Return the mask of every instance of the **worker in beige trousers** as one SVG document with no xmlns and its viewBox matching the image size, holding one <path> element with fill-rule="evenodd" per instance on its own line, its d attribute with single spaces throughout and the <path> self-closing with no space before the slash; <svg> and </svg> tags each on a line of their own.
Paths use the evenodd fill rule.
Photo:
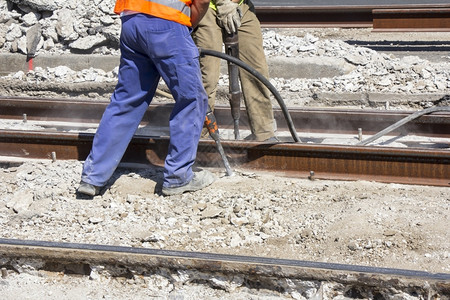
<svg viewBox="0 0 450 300">
<path fill-rule="evenodd" d="M 268 68 L 264 51 L 260 23 L 253 10 L 253 6 L 249 0 L 211 0 L 209 9 L 194 31 L 193 36 L 194 41 L 198 47 L 221 52 L 223 43 L 227 32 L 230 34 L 237 31 L 239 42 L 239 58 L 246 64 L 252 67 L 262 75 L 268 79 Z M 245 139 L 260 141 L 276 141 L 274 130 L 274 121 L 273 110 L 270 98 L 270 92 L 267 87 L 247 71 L 240 69 L 240 76 L 244 102 L 246 108 L 252 134 Z M 204 86 L 208 96 L 209 105 L 214 108 L 217 86 L 220 74 L 220 59 L 212 56 L 201 56 L 200 63 Z"/>
</svg>

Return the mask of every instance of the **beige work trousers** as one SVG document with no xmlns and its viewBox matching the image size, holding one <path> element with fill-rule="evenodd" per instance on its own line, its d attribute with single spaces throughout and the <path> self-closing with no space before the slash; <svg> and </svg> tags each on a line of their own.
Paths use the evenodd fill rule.
<svg viewBox="0 0 450 300">
<path fill-rule="evenodd" d="M 251 131 L 257 141 L 262 141 L 274 136 L 274 121 L 273 110 L 270 98 L 270 92 L 267 87 L 252 75 L 240 67 L 240 75 L 243 97 L 249 121 Z M 268 68 L 263 48 L 263 43 L 260 23 L 255 14 L 249 10 L 248 4 L 242 4 L 241 7 L 243 16 L 241 21 L 241 25 L 238 30 L 239 48 L 239 58 L 264 76 L 268 78 Z M 218 26 L 216 19 L 216 11 L 210 8 L 194 32 L 193 37 L 194 41 L 198 47 L 221 52 L 224 39 L 221 27 Z M 210 106 L 214 108 L 217 86 L 220 74 L 220 59 L 212 56 L 204 56 L 200 58 L 200 63 L 204 87 L 207 93 Z"/>
</svg>

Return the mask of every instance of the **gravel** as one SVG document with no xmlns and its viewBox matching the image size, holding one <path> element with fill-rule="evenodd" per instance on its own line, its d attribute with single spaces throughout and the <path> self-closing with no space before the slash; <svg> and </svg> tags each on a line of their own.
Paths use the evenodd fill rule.
<svg viewBox="0 0 450 300">
<path fill-rule="evenodd" d="M 82 161 L 29 161 L 22 164 L 2 163 L 0 170 L 0 233 L 3 238 L 41 240 L 248 255 L 419 270 L 440 273 L 450 273 L 450 234 L 448 228 L 450 221 L 450 199 L 448 187 L 389 184 L 363 181 L 342 181 L 310 180 L 287 177 L 283 174 L 253 173 L 237 169 L 232 177 L 224 176 L 224 170 L 211 168 L 218 180 L 203 191 L 164 198 L 155 192 L 162 177 L 161 169 L 156 167 L 118 169 L 100 195 L 91 200 L 78 197 L 74 191 L 79 183 Z M 355 38 L 376 39 L 369 29 L 264 29 L 264 47 L 268 57 L 291 60 L 294 65 L 298 60 L 328 61 L 333 60 L 344 66 L 345 74 L 328 78 L 270 78 L 271 82 L 291 106 L 325 106 L 314 96 L 319 93 L 344 94 L 385 93 L 411 96 L 433 94 L 436 101 L 420 102 L 416 108 L 435 105 L 443 94 L 447 94 L 450 87 L 450 58 L 443 56 L 436 63 L 415 55 L 397 56 L 350 45 L 346 40 Z M 239 278 L 207 277 L 197 274 L 170 274 L 161 270 L 146 276 L 114 277 L 99 266 L 93 266 L 90 275 L 82 277 L 44 271 L 37 265 L 2 260 L 1 265 L 8 265 L 8 277 L 0 280 L 0 290 L 5 299 L 37 299 L 113 299 L 122 298 L 147 299 L 151 297 L 163 299 L 319 299 L 342 299 L 355 298 L 345 287 L 332 283 L 276 281 L 272 286 L 253 287 Z M 53 53 L 58 55 L 77 51 L 107 55 L 117 55 L 118 23 L 110 8 L 113 1 L 0 1 L 0 53 L 17 52 L 27 54 L 26 31 L 41 24 L 41 36 L 36 37 L 36 55 Z M 93 68 L 76 72 L 64 65 L 54 68 L 37 68 L 27 73 L 15 72 L 0 79 L 9 87 L 17 84 L 52 85 L 69 82 L 107 84 L 115 85 L 117 69 L 109 72 Z M 448 34 L 392 34 L 378 35 L 377 39 L 448 39 Z M 384 299 L 424 299 L 420 294 L 391 290 Z M 222 75 L 220 82 L 222 90 L 227 87 L 227 76 Z M 25 95 L 35 95 L 31 89 L 20 91 Z M 8 87 L 1 92 L 8 95 Z M 374 298 L 367 293 L 364 298 Z"/>
<path fill-rule="evenodd" d="M 271 257 L 418 270 L 448 274 L 450 268 L 449 235 L 448 231 L 450 200 L 447 187 L 414 186 L 361 181 L 347 182 L 289 178 L 279 174 L 253 173 L 237 170 L 233 176 L 224 176 L 223 170 L 212 169 L 218 180 L 205 190 L 180 196 L 163 197 L 156 193 L 162 175 L 160 168 L 119 168 L 101 194 L 90 200 L 76 195 L 75 189 L 79 181 L 82 163 L 77 161 L 41 161 L 0 168 L 1 185 L 0 190 L 0 233 L 3 238 L 24 239 L 111 245 Z M 25 283 L 31 289 L 44 281 L 49 288 L 46 297 L 56 300 L 65 291 L 64 296 L 75 299 L 70 293 L 74 288 L 94 299 L 101 293 L 113 298 L 119 294 L 117 285 L 124 287 L 119 295 L 126 295 L 137 290 L 137 295 L 150 295 L 158 285 L 160 294 L 172 297 L 183 294 L 188 299 L 196 299 L 187 290 L 201 290 L 204 296 L 230 299 L 234 296 L 243 297 L 249 293 L 256 299 L 267 299 L 271 296 L 299 299 L 297 290 L 284 289 L 274 294 L 268 288 L 256 292 L 241 281 L 231 290 L 213 285 L 213 275 L 202 290 L 198 284 L 173 285 L 178 281 L 171 276 L 157 273 L 143 279 L 137 275 L 130 279 L 112 277 L 108 272 L 98 272 L 94 265 L 89 279 L 69 279 L 70 275 L 49 275 L 37 268 L 14 268 L 0 286 L 0 290 L 13 291 Z M 314 298 L 320 289 L 316 286 L 307 299 Z M 330 300 L 346 294 L 342 287 Z M 413 296 L 405 294 L 397 299 L 417 299 Z M 96 288 L 108 281 L 108 290 Z M 228 277 L 222 281 L 228 284 L 233 281 Z M 189 278 L 195 278 L 194 273 Z"/>
<path fill-rule="evenodd" d="M 436 104 L 441 97 L 447 94 L 450 87 L 450 59 L 443 58 L 440 62 L 432 62 L 413 55 L 398 57 L 390 54 L 382 53 L 363 47 L 353 46 L 341 40 L 321 39 L 309 33 L 301 37 L 293 35 L 294 30 L 288 35 L 284 32 L 278 33 L 274 30 L 264 30 L 264 48 L 268 58 L 280 63 L 303 66 L 308 65 L 318 68 L 327 68 L 336 69 L 339 74 L 331 77 L 310 78 L 294 77 L 271 77 L 270 82 L 280 94 L 288 106 L 324 106 L 323 99 L 319 99 L 318 94 L 355 95 L 385 94 L 396 95 L 431 95 L 430 100 L 417 103 L 405 101 L 404 106 L 426 108 Z M 80 84 L 89 84 L 110 83 L 112 89 L 117 79 L 118 66 L 112 71 L 90 68 L 79 71 L 75 71 L 66 66 L 60 66 L 53 68 L 49 67 L 45 68 L 37 67 L 26 73 L 22 71 L 15 72 L 1 78 L 7 86 L 25 83 L 38 87 L 47 84 L 57 83 Z M 219 80 L 219 96 L 218 103 L 226 103 L 226 89 L 228 85 L 228 77 L 225 73 Z M 366 101 L 360 101 L 363 107 L 372 105 Z M 3 88 L 5 94 L 9 91 L 16 93 L 14 89 Z M 98 99 L 100 95 L 92 94 L 87 97 L 93 97 Z M 101 96 L 107 100 L 111 90 L 107 94 Z M 381 104 L 385 106 L 388 100 L 384 99 Z M 274 98 L 273 104 L 278 105 Z M 394 102 L 390 107 L 395 108 Z"/>
<path fill-rule="evenodd" d="M 270 77 L 271 82 L 289 106 L 321 106 L 329 104 L 329 100 L 320 98 L 321 94 L 361 95 L 366 98 L 373 94 L 408 95 L 431 95 L 429 101 L 405 101 L 402 105 L 407 107 L 424 108 L 434 105 L 450 88 L 450 56 L 441 53 L 438 59 L 428 60 L 426 55 L 420 57 L 411 52 L 398 55 L 386 52 L 382 53 L 364 47 L 349 45 L 349 41 L 418 41 L 448 41 L 450 36 L 449 32 L 431 33 L 373 33 L 369 28 L 355 29 L 338 29 L 334 28 L 316 29 L 275 29 L 265 28 L 263 32 L 265 52 L 268 58 L 289 65 L 285 73 L 289 75 L 293 67 L 300 66 L 306 70 L 302 76 Z M 120 31 L 120 20 L 112 11 L 114 4 L 113 0 L 95 1 L 30 1 L 12 1 L 0 0 L 0 9 L 3 13 L 0 22 L 0 53 L 20 53 L 29 57 L 45 54 L 63 55 L 73 53 L 82 54 L 119 55 L 118 42 Z M 48 95 L 55 96 L 51 92 L 51 85 L 63 83 L 75 84 L 90 83 L 111 83 L 108 93 L 97 94 L 92 90 L 81 96 L 107 99 L 117 79 L 117 70 L 104 70 L 91 68 L 75 72 L 66 66 L 59 66 L 54 68 L 44 68 L 38 67 L 26 73 L 19 71 L 0 78 L 0 89 L 3 94 L 31 93 L 36 89 L 35 93 L 42 97 L 46 94 L 36 92 L 46 84 L 50 85 Z M 305 65 L 312 65 L 316 68 L 336 70 L 333 76 L 321 76 L 316 73 L 314 78 L 309 78 Z M 363 107 L 378 105 L 360 98 L 355 104 Z M 226 90 L 228 82 L 227 76 L 222 76 L 219 90 Z M 218 102 L 226 98 L 226 92 L 220 92 Z M 22 91 L 10 87 L 22 84 Z"/>
</svg>

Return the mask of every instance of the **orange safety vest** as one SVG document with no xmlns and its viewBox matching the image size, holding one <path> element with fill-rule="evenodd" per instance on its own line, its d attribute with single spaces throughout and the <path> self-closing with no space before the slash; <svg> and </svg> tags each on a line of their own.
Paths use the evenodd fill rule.
<svg viewBox="0 0 450 300">
<path fill-rule="evenodd" d="M 117 0 L 114 9 L 114 13 L 119 14 L 125 11 L 134 11 L 143 13 L 147 14 L 164 19 L 169 20 L 188 26 L 192 26 L 190 17 L 191 13 L 190 7 L 192 0 L 121 0 Z"/>
</svg>

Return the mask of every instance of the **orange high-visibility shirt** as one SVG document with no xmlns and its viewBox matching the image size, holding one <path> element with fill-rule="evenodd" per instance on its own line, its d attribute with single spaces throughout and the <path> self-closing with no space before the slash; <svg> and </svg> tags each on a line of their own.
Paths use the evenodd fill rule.
<svg viewBox="0 0 450 300">
<path fill-rule="evenodd" d="M 174 21 L 181 24 L 188 26 L 192 26 L 190 16 L 191 12 L 190 7 L 192 0 L 121 0 L 117 0 L 115 6 L 114 11 L 116 14 L 120 14 L 125 11 L 132 11 L 139 12 L 147 14 L 164 19 Z"/>
</svg>

